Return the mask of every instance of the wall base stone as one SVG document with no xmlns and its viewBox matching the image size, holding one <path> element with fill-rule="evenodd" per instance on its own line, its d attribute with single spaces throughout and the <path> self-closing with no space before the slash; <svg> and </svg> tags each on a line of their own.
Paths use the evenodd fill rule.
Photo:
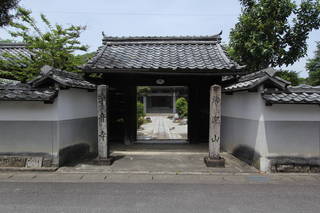
<svg viewBox="0 0 320 213">
<path fill-rule="evenodd" d="M 320 173 L 320 166 L 316 166 L 302 165 L 296 165 L 292 164 L 290 165 L 275 165 L 271 167 L 271 172 L 275 172 L 275 173 L 279 172 L 290 173 L 290 172 L 297 173 Z"/>
<path fill-rule="evenodd" d="M 47 153 L 0 153 L 0 167 L 4 168 L 9 167 L 27 167 L 27 162 L 31 160 L 36 157 L 37 158 L 39 158 L 40 157 L 42 162 L 40 163 L 39 167 L 53 167 L 57 165 L 53 165 L 53 156 Z"/>
<path fill-rule="evenodd" d="M 302 173 L 319 173 L 320 171 L 320 158 L 318 157 L 309 158 L 297 157 L 292 157 L 288 156 L 284 157 L 282 156 L 280 157 L 270 157 L 270 171 L 273 172 L 286 172 L 291 173 L 289 172 Z"/>
</svg>

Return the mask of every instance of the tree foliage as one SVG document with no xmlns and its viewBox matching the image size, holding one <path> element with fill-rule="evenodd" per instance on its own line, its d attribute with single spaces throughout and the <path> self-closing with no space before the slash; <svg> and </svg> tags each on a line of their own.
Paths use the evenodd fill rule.
<svg viewBox="0 0 320 213">
<path fill-rule="evenodd" d="M 140 98 L 141 98 L 151 92 L 151 88 L 147 86 L 138 86 L 137 89 L 137 97 Z"/>
<path fill-rule="evenodd" d="M 315 29 L 319 29 L 320 25 L 320 4 L 319 0 L 303 0 L 299 5 L 291 0 L 240 0 L 243 9 L 239 21 L 231 31 L 230 36 L 230 47 L 229 52 L 232 57 L 241 63 L 245 64 L 250 71 L 256 71 L 271 66 L 280 66 L 292 64 L 300 58 L 306 56 L 307 46 L 306 41 L 310 32 Z"/>
<path fill-rule="evenodd" d="M 37 23 L 31 15 L 31 11 L 22 8 L 18 8 L 17 13 L 18 19 L 10 23 L 10 26 L 14 29 L 9 32 L 12 37 L 20 39 L 26 44 L 26 48 L 30 51 L 32 57 L 20 54 L 18 56 L 9 54 L 5 54 L 4 56 L 7 60 L 0 60 L 0 69 L 7 71 L 0 72 L 0 76 L 8 77 L 22 81 L 28 80 L 37 75 L 41 67 L 45 65 L 49 65 L 53 67 L 69 71 L 78 71 L 77 66 L 81 65 L 82 60 L 78 58 L 74 54 L 75 51 L 87 51 L 87 46 L 81 44 L 79 38 L 82 31 L 85 30 L 85 27 L 72 25 L 68 27 L 64 27 L 58 24 L 52 25 L 46 17 L 45 15 L 41 14 L 41 20 L 46 27 L 45 31 L 41 30 Z"/>
<path fill-rule="evenodd" d="M 7 44 L 16 43 L 16 41 L 9 39 L 0 39 L 0 43 Z"/>
<path fill-rule="evenodd" d="M 188 103 L 186 99 L 187 98 L 181 97 L 176 100 L 176 109 L 178 114 L 180 118 L 183 118 L 188 116 Z"/>
<path fill-rule="evenodd" d="M 316 49 L 314 58 L 308 60 L 306 66 L 307 69 L 309 73 L 308 83 L 309 83 L 312 85 L 320 85 L 320 42 L 317 42 L 317 47 Z"/>
<path fill-rule="evenodd" d="M 290 82 L 292 86 L 296 86 L 302 83 L 301 80 L 303 79 L 299 78 L 299 77 L 298 73 L 294 71 L 285 70 L 281 70 L 279 73 L 278 71 L 276 75 L 281 78 Z"/>
<path fill-rule="evenodd" d="M 16 8 L 20 0 L 1 0 L 0 3 L 0 27 L 5 26 L 9 23 L 14 16 L 14 15 L 10 13 L 11 10 Z"/>
<path fill-rule="evenodd" d="M 91 52 L 89 53 L 79 54 L 75 56 L 76 64 L 78 64 L 82 65 L 86 63 L 91 59 L 94 57 L 95 53 L 96 52 Z"/>
</svg>

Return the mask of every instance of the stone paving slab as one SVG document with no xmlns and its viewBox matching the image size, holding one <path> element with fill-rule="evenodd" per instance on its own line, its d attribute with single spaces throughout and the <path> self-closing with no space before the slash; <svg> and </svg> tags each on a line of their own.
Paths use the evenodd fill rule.
<svg viewBox="0 0 320 213">
<path fill-rule="evenodd" d="M 177 173 L 190 174 L 207 174 L 219 172 L 228 173 L 246 172 L 249 173 L 257 173 L 258 171 L 250 166 L 246 165 L 242 165 L 237 159 L 226 153 L 221 154 L 226 160 L 226 164 L 225 168 L 210 168 L 206 167 L 203 160 L 206 154 L 177 155 L 124 155 L 126 156 L 113 155 L 119 158 L 110 166 L 100 166 L 91 164 L 90 162 L 86 163 L 82 163 L 75 166 L 69 166 L 61 167 L 57 172 L 64 173 L 69 173 L 78 172 L 82 173 L 91 172 L 95 173 L 99 172 L 104 173 L 117 172 L 150 173 L 160 173 L 173 174 Z"/>
<path fill-rule="evenodd" d="M 186 139 L 187 133 L 187 125 L 179 125 L 178 123 L 174 123 L 172 120 L 167 118 L 169 116 L 160 114 L 158 115 L 150 115 L 151 121 L 150 123 L 146 123 L 141 126 L 143 128 L 140 130 L 138 130 L 138 139 L 141 140 L 147 140 L 145 141 L 152 140 L 166 139 L 169 140 L 182 139 Z"/>
<path fill-rule="evenodd" d="M 225 173 L 258 173 L 258 170 L 231 155 L 227 153 L 221 153 L 221 155 L 226 161 L 225 168 L 207 168 L 204 162 L 204 157 L 208 156 L 208 147 L 206 144 L 190 145 L 191 144 L 183 145 L 168 145 L 160 144 L 158 145 L 135 145 L 127 146 L 119 145 L 110 147 L 112 150 L 111 155 L 116 159 L 111 166 L 94 165 L 91 161 L 84 162 L 69 166 L 65 166 L 58 169 L 58 172 L 63 173 L 121 173 L 144 174 L 202 174 Z"/>
</svg>

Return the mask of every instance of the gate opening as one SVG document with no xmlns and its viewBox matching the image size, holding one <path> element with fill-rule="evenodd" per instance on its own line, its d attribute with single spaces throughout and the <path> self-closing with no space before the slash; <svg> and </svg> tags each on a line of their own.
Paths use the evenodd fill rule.
<svg viewBox="0 0 320 213">
<path fill-rule="evenodd" d="M 171 143 L 180 142 L 184 143 L 187 142 L 188 136 L 188 88 L 184 86 L 137 86 L 137 141 L 143 143 L 166 142 Z"/>
</svg>

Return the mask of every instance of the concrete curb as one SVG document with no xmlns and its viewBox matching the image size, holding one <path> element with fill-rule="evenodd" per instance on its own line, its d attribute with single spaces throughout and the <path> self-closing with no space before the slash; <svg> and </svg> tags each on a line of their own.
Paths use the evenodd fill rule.
<svg viewBox="0 0 320 213">
<path fill-rule="evenodd" d="M 277 184 L 300 185 L 320 185 L 320 176 L 278 176 L 243 174 L 238 174 L 194 175 L 179 175 L 151 174 L 116 174 L 112 173 L 108 174 L 96 173 L 95 174 L 89 173 L 84 174 L 74 173 L 42 173 L 31 172 L 27 173 L 16 173 L 0 174 L 0 183 L 5 182 L 12 182 L 54 183 L 114 183 L 118 184 L 123 183 L 137 183 L 142 184 L 153 183 L 196 184 Z"/>
<path fill-rule="evenodd" d="M 54 172 L 58 170 L 58 167 L 48 167 L 34 168 L 18 167 L 0 167 L 0 171 L 3 172 Z"/>
<path fill-rule="evenodd" d="M 86 171 L 57 171 L 57 174 L 122 174 L 127 175 L 125 174 L 132 175 L 140 174 L 147 175 L 201 175 L 227 175 L 261 175 L 258 173 L 242 173 L 238 172 L 234 173 L 230 172 L 183 172 L 159 171 L 160 172 L 152 171 L 124 171 L 118 170 L 120 171 L 99 171 L 101 172 L 94 171 L 90 172 Z"/>
</svg>

